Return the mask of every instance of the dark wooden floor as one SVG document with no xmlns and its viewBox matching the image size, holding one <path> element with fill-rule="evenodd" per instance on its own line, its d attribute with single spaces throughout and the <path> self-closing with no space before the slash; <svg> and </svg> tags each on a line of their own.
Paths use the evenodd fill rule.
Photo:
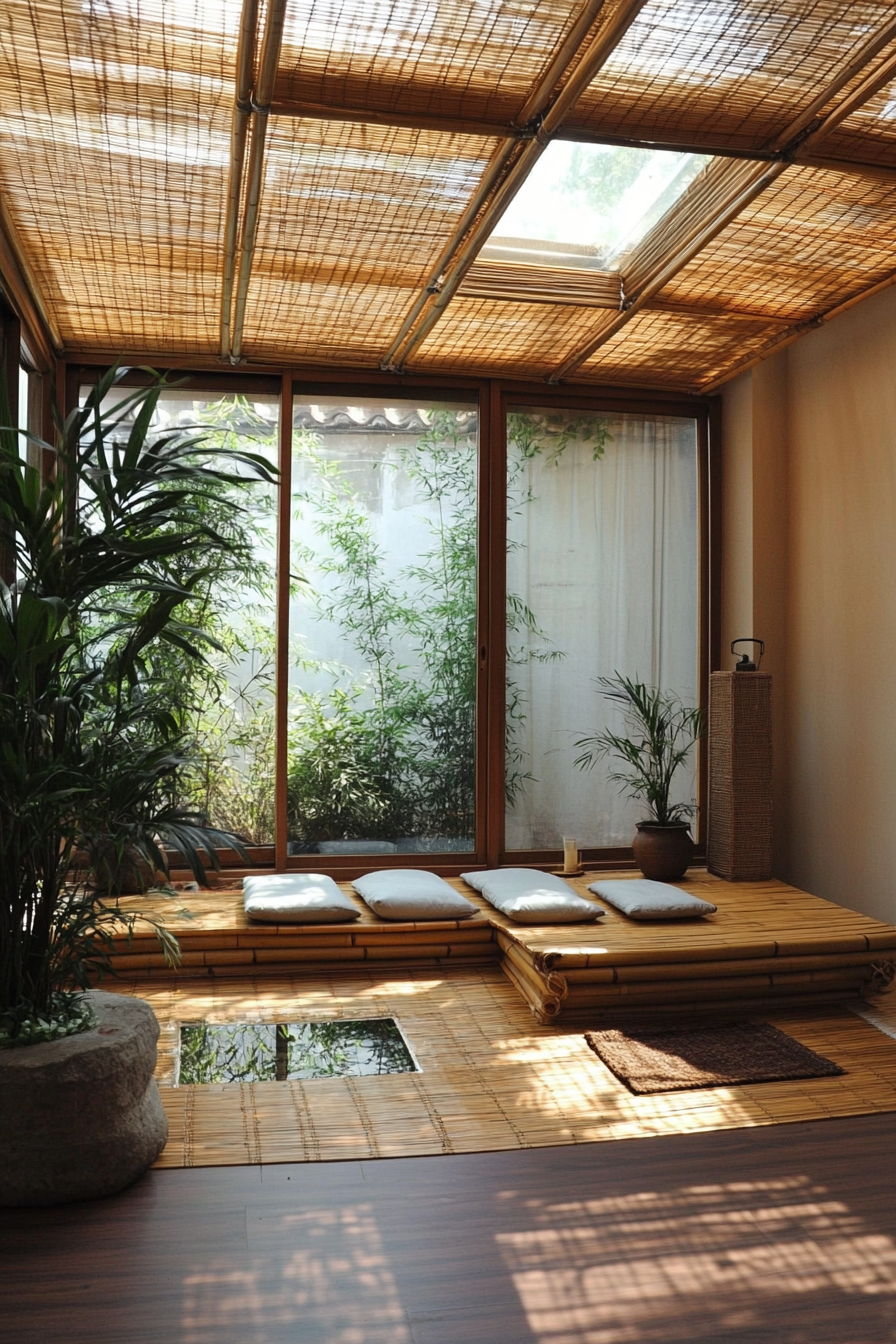
<svg viewBox="0 0 896 1344">
<path fill-rule="evenodd" d="M 870 1344 L 896 1340 L 896 1115 L 886 1115 L 674 1137 L 468 1156 L 153 1172 L 119 1198 L 69 1208 L 0 1213 L 0 1340 L 7 1344 L 481 1344 Z"/>
</svg>

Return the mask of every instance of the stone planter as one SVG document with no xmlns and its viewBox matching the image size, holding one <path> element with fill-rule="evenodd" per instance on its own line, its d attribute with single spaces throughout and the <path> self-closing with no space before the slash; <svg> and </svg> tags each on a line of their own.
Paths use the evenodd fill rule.
<svg viewBox="0 0 896 1344">
<path fill-rule="evenodd" d="M 50 1205 L 105 1196 L 126 1187 L 152 1164 L 167 1141 L 168 1125 L 153 1075 L 159 1027 L 151 1008 L 143 1000 L 93 990 L 89 996 L 97 1018 L 97 1028 L 57 1041 L 0 1051 L 0 1206 Z"/>
<path fill-rule="evenodd" d="M 683 877 L 693 857 L 694 844 L 689 832 L 689 822 L 672 823 L 664 826 L 653 823 L 637 823 L 637 833 L 633 843 L 634 860 L 646 878 L 662 882 L 675 881 Z"/>
</svg>

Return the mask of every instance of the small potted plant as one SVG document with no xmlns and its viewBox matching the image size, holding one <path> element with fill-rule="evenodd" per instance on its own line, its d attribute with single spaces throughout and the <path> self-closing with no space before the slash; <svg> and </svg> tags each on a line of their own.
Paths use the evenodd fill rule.
<svg viewBox="0 0 896 1344">
<path fill-rule="evenodd" d="M 622 763 L 608 778 L 623 786 L 626 795 L 644 803 L 649 815 L 639 822 L 633 843 L 634 859 L 645 877 L 659 881 L 673 881 L 683 877 L 694 853 L 689 820 L 696 812 L 695 802 L 671 802 L 673 777 L 705 730 L 703 709 L 686 706 L 677 695 L 653 688 L 617 672 L 613 677 L 597 679 L 603 696 L 621 706 L 627 735 L 608 730 L 578 739 L 574 745 L 581 751 L 573 764 L 582 769 L 591 769 L 598 760 L 609 756 Z"/>
</svg>

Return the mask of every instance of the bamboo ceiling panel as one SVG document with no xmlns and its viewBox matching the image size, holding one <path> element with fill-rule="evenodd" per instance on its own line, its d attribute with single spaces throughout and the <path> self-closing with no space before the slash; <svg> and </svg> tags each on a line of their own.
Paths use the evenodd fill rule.
<svg viewBox="0 0 896 1344">
<path fill-rule="evenodd" d="M 708 316 L 671 311 L 643 310 L 572 375 L 570 381 L 584 380 L 645 386 L 651 385 L 692 389 L 718 374 L 736 360 L 756 350 L 780 330 L 777 324 L 764 325 L 751 318 L 726 313 Z"/>
<path fill-rule="evenodd" d="M 896 184 L 807 167 L 791 167 L 663 289 L 663 299 L 684 303 L 719 303 L 798 321 L 811 317 L 876 284 L 896 270 L 893 223 L 896 212 Z"/>
<path fill-rule="evenodd" d="M 695 0 L 654 0 L 648 3 L 570 118 L 568 126 L 598 133 L 753 150 L 768 145 L 810 102 L 875 32 L 894 17 L 891 0 Z"/>
<path fill-rule="evenodd" d="M 509 122 L 519 111 L 554 51 L 572 27 L 582 6 L 570 0 L 452 0 L 421 4 L 413 0 L 313 0 L 287 7 L 279 75 L 273 101 L 291 100 L 385 112 L 401 112 Z M 616 8 L 617 0 L 610 0 L 606 18 Z"/>
<path fill-rule="evenodd" d="M 0 185 L 6 210 L 65 343 L 113 348 L 149 346 L 174 351 L 205 350 L 216 345 L 222 250 L 222 204 L 226 189 L 239 0 L 217 0 L 212 8 L 203 0 L 109 0 L 101 6 L 73 0 L 5 0 L 0 13 Z"/>
<path fill-rule="evenodd" d="M 852 115 L 825 141 L 823 152 L 832 157 L 886 165 L 896 169 L 896 80 L 887 85 Z"/>
<path fill-rule="evenodd" d="M 379 362 L 477 186 L 495 144 L 492 139 L 367 125 L 276 117 L 269 132 L 258 236 L 247 308 L 243 347 L 249 355 L 274 350 L 311 358 Z"/>
<path fill-rule="evenodd" d="M 470 298 L 457 295 L 422 346 L 412 356 L 409 366 L 415 370 L 473 371 L 484 374 L 506 374 L 539 377 L 549 372 L 565 354 L 584 342 L 602 313 L 594 308 Z"/>
</svg>

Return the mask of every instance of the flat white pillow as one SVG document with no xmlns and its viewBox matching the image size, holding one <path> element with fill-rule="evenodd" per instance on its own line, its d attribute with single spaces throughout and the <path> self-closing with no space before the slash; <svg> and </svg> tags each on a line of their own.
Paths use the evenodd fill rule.
<svg viewBox="0 0 896 1344">
<path fill-rule="evenodd" d="M 434 873 L 423 870 L 406 868 L 395 870 L 385 870 L 365 875 L 353 881 L 352 886 L 377 915 L 385 919 L 415 921 L 454 919 L 466 919 L 477 913 L 477 907 Z"/>
<path fill-rule="evenodd" d="M 607 913 L 600 906 L 579 896 L 570 885 L 557 876 L 529 869 L 508 868 L 462 874 L 463 880 L 476 889 L 497 909 L 516 922 L 534 925 L 580 922 L 597 918 Z"/>
<path fill-rule="evenodd" d="M 699 917 L 716 912 L 717 907 L 674 886 L 645 879 L 599 881 L 592 883 L 588 889 L 631 918 L 637 920 L 666 920 Z"/>
<path fill-rule="evenodd" d="M 274 923 L 332 923 L 352 921 L 360 917 L 361 911 L 350 898 L 343 894 L 333 879 L 322 874 L 270 874 L 245 877 L 243 883 L 245 912 L 250 919 Z"/>
</svg>

